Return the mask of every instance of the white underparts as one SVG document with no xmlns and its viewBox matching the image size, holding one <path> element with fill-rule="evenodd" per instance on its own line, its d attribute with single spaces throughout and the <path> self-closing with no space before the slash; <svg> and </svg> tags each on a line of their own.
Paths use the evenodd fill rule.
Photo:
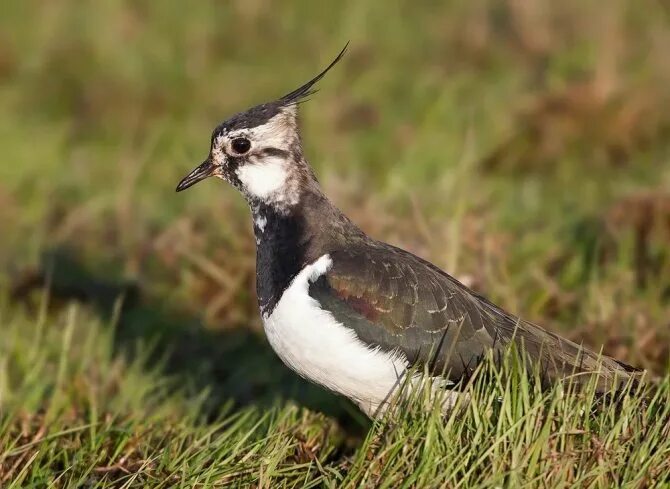
<svg viewBox="0 0 670 489">
<path fill-rule="evenodd" d="M 322 309 L 317 301 L 308 294 L 309 284 L 325 273 L 333 265 L 329 255 L 324 255 L 300 272 L 283 294 L 271 315 L 263 317 L 264 327 L 270 344 L 284 363 L 303 377 L 349 398 L 360 406 L 368 415 L 373 416 L 384 409 L 385 405 L 404 381 L 407 370 L 407 360 L 403 354 L 385 352 L 377 348 L 371 348 L 361 341 L 354 331 L 339 323 L 330 312 Z"/>
</svg>

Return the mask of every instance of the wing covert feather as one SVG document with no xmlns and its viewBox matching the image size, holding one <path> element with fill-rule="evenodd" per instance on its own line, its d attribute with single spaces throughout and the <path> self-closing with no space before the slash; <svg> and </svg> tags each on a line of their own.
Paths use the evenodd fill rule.
<svg viewBox="0 0 670 489">
<path fill-rule="evenodd" d="M 541 362 L 543 370 L 551 377 L 596 369 L 600 360 L 605 370 L 625 377 L 629 367 L 607 357 L 599 358 L 596 354 L 539 327 L 509 314 L 475 293 L 435 266 L 405 251 L 376 241 L 374 246 L 368 245 L 330 252 L 333 264 L 329 271 L 310 286 L 310 294 L 339 321 L 353 329 L 362 341 L 386 351 L 401 351 L 411 364 L 427 365 L 434 373 L 447 374 L 450 380 L 456 381 L 471 373 L 488 349 L 500 351 L 512 341 L 523 345 L 523 349 L 532 360 Z"/>
</svg>

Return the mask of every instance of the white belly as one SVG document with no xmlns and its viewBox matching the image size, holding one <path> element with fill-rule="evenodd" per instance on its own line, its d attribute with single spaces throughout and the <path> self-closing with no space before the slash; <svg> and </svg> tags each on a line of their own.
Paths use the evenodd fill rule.
<svg viewBox="0 0 670 489">
<path fill-rule="evenodd" d="M 403 354 L 392 354 L 368 347 L 359 339 L 354 331 L 337 322 L 331 313 L 320 308 L 319 303 L 308 295 L 308 285 L 327 271 L 333 263 L 328 255 L 324 255 L 302 270 L 284 293 L 270 316 L 262 318 L 269 343 L 284 363 L 303 377 L 351 399 L 371 415 L 403 381 L 403 376 L 407 368 L 407 362 Z"/>
</svg>

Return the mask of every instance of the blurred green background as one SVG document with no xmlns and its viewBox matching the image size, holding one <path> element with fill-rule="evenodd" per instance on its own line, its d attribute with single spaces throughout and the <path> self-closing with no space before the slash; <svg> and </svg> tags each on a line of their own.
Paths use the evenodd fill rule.
<svg viewBox="0 0 670 489">
<path fill-rule="evenodd" d="M 662 461 L 668 426 L 654 406 L 637 425 L 630 420 L 645 407 L 630 403 L 624 417 L 580 418 L 590 406 L 532 412 L 530 419 L 512 394 L 504 408 L 518 407 L 502 425 L 474 409 L 462 422 L 426 424 L 413 412 L 385 436 L 349 403 L 297 378 L 276 358 L 263 337 L 255 299 L 254 243 L 248 208 L 236 191 L 214 178 L 181 195 L 173 192 L 178 181 L 208 153 L 211 129 L 232 114 L 284 94 L 318 73 L 349 40 L 347 57 L 320 83 L 320 92 L 300 107 L 305 151 L 329 197 L 366 231 L 430 260 L 508 310 L 626 362 L 659 373 L 667 372 L 670 344 L 670 9 L 666 0 L 461 0 L 455 1 L 343 0 L 339 2 L 294 1 L 4 0 L 0 9 L 0 487 L 165 487 L 217 481 L 223 488 L 237 479 L 262 487 L 294 486 L 357 487 L 365 483 L 434 485 L 437 477 L 461 487 L 517 487 L 525 480 L 563 488 L 580 480 L 607 488 L 639 479 L 645 488 L 668 477 Z"/>
<path fill-rule="evenodd" d="M 51 292 L 47 314 L 59 318 L 64 304 L 79 302 L 91 318 L 117 319 L 116 351 L 129 356 L 148 343 L 159 357 L 169 356 L 166 369 L 203 386 L 222 385 L 216 403 L 231 397 L 246 403 L 277 394 L 271 387 L 278 376 L 303 386 L 279 365 L 263 340 L 254 295 L 254 247 L 248 210 L 237 192 L 214 179 L 185 194 L 174 194 L 175 183 L 207 154 L 211 129 L 233 113 L 284 94 L 317 73 L 350 40 L 346 59 L 320 83 L 320 92 L 300 108 L 306 153 L 330 197 L 367 232 L 426 257 L 509 310 L 636 365 L 661 371 L 667 363 L 670 328 L 670 10 L 663 1 L 522 0 L 289 2 L 264 0 L 179 2 L 130 0 L 46 1 L 4 1 L 0 21 L 0 272 L 6 322 L 39 314 L 45 288 Z"/>
</svg>

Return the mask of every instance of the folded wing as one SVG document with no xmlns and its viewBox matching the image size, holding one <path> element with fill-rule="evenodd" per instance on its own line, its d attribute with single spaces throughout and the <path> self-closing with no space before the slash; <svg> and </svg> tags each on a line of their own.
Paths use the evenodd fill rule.
<svg viewBox="0 0 670 489">
<path fill-rule="evenodd" d="M 329 271 L 311 284 L 309 293 L 340 322 L 354 330 L 360 339 L 372 347 L 402 352 L 410 363 L 428 367 L 431 373 L 445 375 L 454 383 L 472 373 L 488 350 L 502 352 L 513 340 L 534 364 L 539 362 L 541 370 L 548 380 L 580 373 L 600 371 L 602 388 L 609 389 L 615 377 L 625 381 L 633 369 L 608 357 L 602 357 L 570 341 L 505 312 L 430 263 L 400 249 L 376 241 L 374 245 L 356 246 L 330 253 L 333 264 Z"/>
</svg>

